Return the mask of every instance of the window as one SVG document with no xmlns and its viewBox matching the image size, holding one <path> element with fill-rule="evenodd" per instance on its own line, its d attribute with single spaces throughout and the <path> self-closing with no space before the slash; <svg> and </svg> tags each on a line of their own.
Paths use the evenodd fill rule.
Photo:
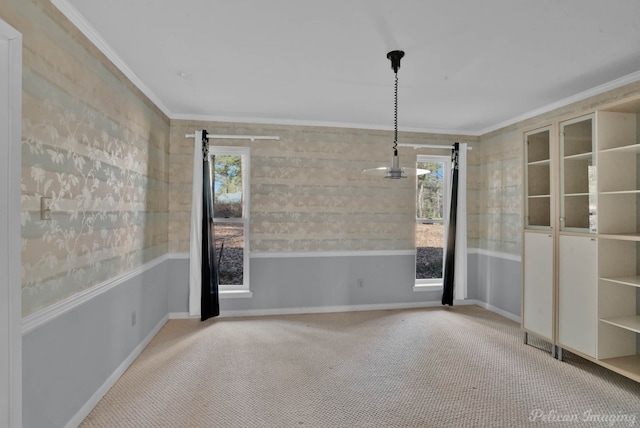
<svg viewBox="0 0 640 428">
<path fill-rule="evenodd" d="M 227 147 L 210 147 L 213 168 L 211 169 L 214 194 L 214 235 L 216 250 L 216 255 L 219 265 L 219 279 L 220 291 L 243 291 L 249 289 L 249 185 L 250 169 L 249 162 L 250 157 L 249 148 Z"/>
<path fill-rule="evenodd" d="M 446 218 L 451 165 L 450 156 L 434 156 L 418 155 L 417 160 L 417 168 L 426 169 L 431 172 L 417 177 L 416 184 L 416 286 L 442 286 L 444 251 L 446 232 Z"/>
</svg>

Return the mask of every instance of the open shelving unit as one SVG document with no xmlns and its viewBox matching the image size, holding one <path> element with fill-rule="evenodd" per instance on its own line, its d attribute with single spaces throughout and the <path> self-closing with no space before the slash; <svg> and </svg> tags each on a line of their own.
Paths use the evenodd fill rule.
<svg viewBox="0 0 640 428">
<path fill-rule="evenodd" d="M 599 202 L 598 225 L 598 320 L 598 340 L 597 359 L 602 365 L 640 382 L 640 209 L 640 136 L 638 132 L 639 112 L 628 111 L 629 106 L 623 104 L 598 113 L 598 198 Z"/>
</svg>

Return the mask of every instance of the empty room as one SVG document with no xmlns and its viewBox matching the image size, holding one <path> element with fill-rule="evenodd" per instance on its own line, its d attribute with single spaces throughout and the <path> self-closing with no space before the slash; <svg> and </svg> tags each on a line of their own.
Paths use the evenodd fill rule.
<svg viewBox="0 0 640 428">
<path fill-rule="evenodd" d="M 324 1 L 4 0 L 0 3 L 0 182 L 0 252 L 0 427 L 596 427 L 623 427 L 640 425 L 640 4 L 635 0 L 504 1 L 330 0 Z"/>
</svg>

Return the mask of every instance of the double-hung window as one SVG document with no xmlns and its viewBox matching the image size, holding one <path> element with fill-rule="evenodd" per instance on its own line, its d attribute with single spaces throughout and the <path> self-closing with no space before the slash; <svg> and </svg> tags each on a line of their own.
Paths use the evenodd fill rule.
<svg viewBox="0 0 640 428">
<path fill-rule="evenodd" d="M 250 152 L 248 147 L 234 147 L 212 146 L 209 150 L 213 167 L 211 169 L 214 194 L 214 235 L 219 278 L 219 290 L 222 296 L 228 295 L 249 296 L 249 232 L 250 194 L 249 190 L 250 166 Z"/>
<path fill-rule="evenodd" d="M 451 173 L 451 160 L 449 156 L 439 156 L 417 155 L 417 168 L 430 170 L 428 174 L 417 176 L 416 183 L 416 277 L 415 281 L 416 289 L 423 289 L 442 286 L 445 239 L 446 235 L 446 218 L 448 199 L 449 184 Z"/>
</svg>

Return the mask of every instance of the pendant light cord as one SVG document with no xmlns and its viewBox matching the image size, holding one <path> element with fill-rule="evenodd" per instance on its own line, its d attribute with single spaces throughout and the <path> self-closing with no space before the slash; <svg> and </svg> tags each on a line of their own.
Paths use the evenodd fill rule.
<svg viewBox="0 0 640 428">
<path fill-rule="evenodd" d="M 395 74 L 395 78 L 394 99 L 394 143 L 393 147 L 394 153 L 397 157 L 397 150 L 398 128 L 398 75 L 396 70 Z"/>
</svg>

